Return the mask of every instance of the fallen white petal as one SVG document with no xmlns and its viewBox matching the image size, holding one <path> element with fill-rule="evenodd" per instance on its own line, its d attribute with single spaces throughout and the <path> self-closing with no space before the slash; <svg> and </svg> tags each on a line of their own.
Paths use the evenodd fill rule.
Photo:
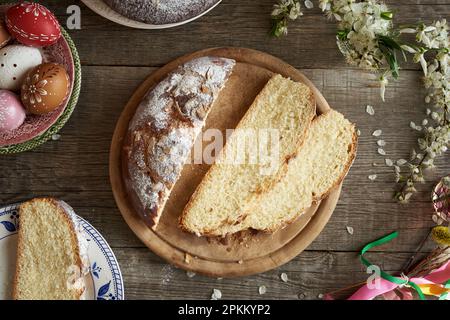
<svg viewBox="0 0 450 320">
<path fill-rule="evenodd" d="M 394 162 L 390 159 L 385 159 L 385 162 L 387 166 L 392 167 L 394 164 Z"/>
<path fill-rule="evenodd" d="M 354 233 L 354 231 L 353 227 L 349 226 L 346 227 L 348 233 L 351 235 L 355 234 Z"/>
<path fill-rule="evenodd" d="M 266 286 L 262 285 L 264 286 L 260 286 L 258 290 L 260 295 L 264 295 L 267 291 Z"/>
<path fill-rule="evenodd" d="M 306 8 L 308 9 L 312 9 L 314 6 L 313 2 L 310 0 L 306 0 L 304 3 Z"/>
<path fill-rule="evenodd" d="M 371 175 L 368 176 L 369 180 L 373 181 L 377 179 L 377 175 L 375 174 Z"/>
<path fill-rule="evenodd" d="M 213 292 L 211 298 L 213 300 L 218 300 L 222 298 L 222 294 L 220 290 L 216 289 L 213 289 Z"/>
<path fill-rule="evenodd" d="M 367 105 L 366 107 L 366 111 L 369 115 L 373 116 L 375 114 L 375 110 L 374 109 L 371 105 Z"/>
<path fill-rule="evenodd" d="M 382 130 L 378 129 L 379 130 L 375 130 L 372 134 L 373 136 L 377 137 L 381 136 L 382 132 Z"/>
<path fill-rule="evenodd" d="M 378 153 L 381 155 L 386 155 L 386 153 L 384 149 L 380 148 L 378 148 Z"/>
<path fill-rule="evenodd" d="M 282 273 L 280 277 L 283 282 L 288 282 L 288 277 L 286 273 Z"/>
<path fill-rule="evenodd" d="M 378 146 L 382 147 L 386 146 L 386 144 L 385 140 L 378 140 L 377 142 Z"/>
</svg>

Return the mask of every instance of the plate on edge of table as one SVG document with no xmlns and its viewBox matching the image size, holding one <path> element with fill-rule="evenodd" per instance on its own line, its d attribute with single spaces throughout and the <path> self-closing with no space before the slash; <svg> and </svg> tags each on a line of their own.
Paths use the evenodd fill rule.
<svg viewBox="0 0 450 320">
<path fill-rule="evenodd" d="M 212 10 L 220 4 L 223 0 L 218 0 L 215 4 L 198 15 L 188 19 L 174 23 L 166 24 L 158 24 L 160 25 L 146 23 L 130 19 L 122 15 L 114 10 L 107 4 L 102 0 L 82 0 L 83 3 L 90 9 L 99 15 L 111 21 L 121 25 L 133 28 L 140 29 L 166 29 L 175 27 L 183 25 L 191 22 L 198 19 Z"/>
<path fill-rule="evenodd" d="M 85 220 L 77 215 L 77 219 L 82 226 L 87 240 L 89 244 L 88 253 L 90 264 L 90 272 L 85 279 L 87 284 L 85 295 L 85 300 L 124 300 L 124 289 L 123 280 L 119 265 L 115 256 L 110 247 L 100 233 L 90 224 Z M 18 211 L 20 204 L 14 204 L 0 208 L 0 300 L 4 300 L 11 299 L 13 279 L 15 272 L 16 251 L 18 236 Z"/>
<path fill-rule="evenodd" d="M 110 177 L 113 193 L 118 207 L 127 224 L 146 246 L 161 257 L 180 268 L 213 277 L 235 277 L 256 274 L 276 268 L 290 261 L 306 249 L 321 232 L 332 215 L 340 196 L 342 183 L 334 189 L 321 202 L 313 204 L 305 213 L 287 227 L 272 234 L 246 232 L 238 236 L 225 239 L 199 237 L 182 231 L 178 226 L 178 219 L 189 199 L 209 168 L 207 164 L 186 164 L 166 204 L 156 231 L 151 230 L 140 217 L 129 196 L 122 177 L 122 145 L 127 132 L 129 123 L 142 99 L 148 91 L 179 66 L 193 59 L 205 56 L 214 56 L 234 59 L 237 63 L 225 87 L 221 92 L 207 119 L 204 130 L 211 128 L 219 129 L 223 132 L 227 129 L 235 128 L 266 83 L 275 73 L 305 84 L 310 87 L 315 96 L 318 114 L 324 113 L 331 109 L 324 97 L 308 78 L 292 66 L 273 56 L 263 52 L 245 48 L 224 47 L 201 50 L 178 58 L 152 73 L 135 92 L 124 109 L 117 123 L 111 144 L 110 155 Z"/>
</svg>

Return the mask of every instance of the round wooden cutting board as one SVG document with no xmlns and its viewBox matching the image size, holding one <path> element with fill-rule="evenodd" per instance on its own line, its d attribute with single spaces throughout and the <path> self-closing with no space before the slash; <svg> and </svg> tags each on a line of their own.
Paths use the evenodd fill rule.
<svg viewBox="0 0 450 320">
<path fill-rule="evenodd" d="M 284 229 L 272 234 L 249 231 L 222 239 L 212 238 L 202 238 L 181 231 L 178 227 L 178 219 L 184 207 L 209 168 L 206 164 L 200 165 L 186 164 L 179 179 L 176 184 L 167 203 L 156 231 L 149 229 L 135 211 L 128 196 L 121 177 L 121 152 L 123 140 L 127 131 L 129 122 L 133 116 L 137 107 L 147 91 L 180 65 L 192 59 L 204 56 L 217 56 L 235 59 L 237 63 L 232 75 L 220 95 L 207 119 L 205 129 L 214 128 L 223 130 L 235 128 L 255 98 L 273 74 L 277 73 L 308 85 L 315 94 L 318 114 L 323 113 L 330 109 L 329 105 L 314 85 L 300 72 L 286 63 L 268 54 L 253 50 L 241 48 L 215 48 L 204 50 L 178 58 L 150 75 L 136 91 L 126 106 L 118 121 L 112 141 L 110 156 L 110 178 L 116 202 L 125 220 L 138 237 L 154 252 L 171 263 L 184 269 L 216 277 L 228 277 L 249 275 L 266 271 L 277 267 L 291 260 L 306 248 L 319 234 L 327 223 L 335 208 L 340 194 L 340 185 L 326 199 L 314 205 L 296 221 Z"/>
</svg>

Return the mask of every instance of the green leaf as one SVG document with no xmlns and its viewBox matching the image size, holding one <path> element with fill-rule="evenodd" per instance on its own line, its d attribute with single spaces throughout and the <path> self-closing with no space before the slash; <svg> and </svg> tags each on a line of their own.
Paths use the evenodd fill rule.
<svg viewBox="0 0 450 320">
<path fill-rule="evenodd" d="M 347 39 L 348 33 L 349 35 L 350 30 L 346 29 L 342 30 L 338 30 L 337 32 L 337 35 L 338 39 L 342 41 L 346 41 Z"/>
<path fill-rule="evenodd" d="M 273 19 L 272 22 L 272 27 L 269 33 L 271 36 L 279 38 L 279 37 L 283 36 L 283 29 L 286 25 L 286 22 L 283 20 Z"/>
<path fill-rule="evenodd" d="M 380 35 L 382 36 L 378 36 L 378 42 L 387 47 L 401 51 L 402 51 L 401 45 L 394 39 L 388 36 L 386 36 Z"/>
<path fill-rule="evenodd" d="M 388 11 L 386 12 L 382 12 L 380 15 L 381 18 L 385 20 L 392 20 L 394 15 L 393 12 Z"/>
<path fill-rule="evenodd" d="M 396 53 L 396 50 L 403 52 L 403 51 L 399 43 L 395 40 L 387 36 L 379 36 L 378 39 L 379 46 L 389 66 L 392 75 L 396 80 L 399 76 L 399 69 L 400 69 Z"/>
</svg>

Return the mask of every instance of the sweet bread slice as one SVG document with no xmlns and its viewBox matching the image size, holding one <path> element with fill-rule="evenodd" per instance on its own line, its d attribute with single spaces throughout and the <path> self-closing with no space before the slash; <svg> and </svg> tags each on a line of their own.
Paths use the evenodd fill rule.
<svg viewBox="0 0 450 320">
<path fill-rule="evenodd" d="M 13 292 L 13 299 L 20 300 L 77 300 L 81 299 L 85 289 L 83 280 L 83 276 L 89 264 L 87 258 L 87 241 L 82 237 L 80 227 L 77 223 L 73 210 L 64 202 L 49 198 L 32 199 L 22 204 L 19 211 L 19 227 L 16 271 Z"/>
<path fill-rule="evenodd" d="M 272 233 L 292 222 L 308 209 L 313 203 L 321 200 L 327 196 L 333 188 L 339 185 L 347 174 L 356 155 L 357 143 L 357 136 L 354 125 L 349 122 L 343 115 L 332 110 L 314 119 L 306 141 L 297 154 L 289 163 L 285 176 L 271 186 L 267 192 L 256 197 L 247 207 L 245 214 L 247 219 L 237 226 L 235 230 L 255 229 Z"/>
<path fill-rule="evenodd" d="M 290 80 L 279 75 L 275 75 L 269 81 L 257 97 L 227 142 L 216 162 L 209 170 L 186 206 L 180 220 L 181 229 L 200 235 L 213 236 L 221 236 L 234 231 L 236 225 L 240 224 L 246 217 L 245 209 L 250 200 L 259 193 L 263 193 L 271 183 L 282 175 L 290 158 L 294 156 L 305 138 L 315 113 L 315 99 L 309 87 L 301 83 Z M 254 161 L 255 154 L 275 155 L 266 159 L 259 158 Z M 248 135 L 253 136 L 254 141 L 247 141 Z M 240 154 L 240 161 L 235 161 Z"/>
</svg>

